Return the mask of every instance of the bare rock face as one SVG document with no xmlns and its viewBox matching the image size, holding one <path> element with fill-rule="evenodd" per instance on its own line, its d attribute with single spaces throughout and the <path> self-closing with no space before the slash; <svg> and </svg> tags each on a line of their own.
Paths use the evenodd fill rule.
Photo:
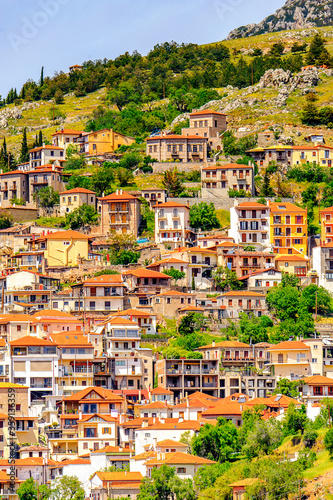
<svg viewBox="0 0 333 500">
<path fill-rule="evenodd" d="M 231 31 L 227 38 L 232 39 L 252 36 L 261 34 L 286 30 L 303 29 L 324 26 L 328 26 L 333 24 L 333 2 L 330 0 L 287 0 L 283 7 L 277 10 L 274 14 L 269 16 L 258 24 L 251 24 L 243 26 Z"/>
</svg>

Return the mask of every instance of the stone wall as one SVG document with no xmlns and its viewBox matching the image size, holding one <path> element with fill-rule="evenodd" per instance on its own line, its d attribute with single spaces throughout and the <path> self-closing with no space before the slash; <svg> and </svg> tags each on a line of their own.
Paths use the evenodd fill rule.
<svg viewBox="0 0 333 500">
<path fill-rule="evenodd" d="M 153 172 L 154 174 L 159 173 L 163 173 L 168 170 L 172 170 L 176 167 L 178 171 L 185 172 L 189 172 L 195 170 L 201 171 L 201 167 L 205 165 L 204 163 L 188 162 L 155 162 L 152 164 Z"/>
<path fill-rule="evenodd" d="M 22 206 L 18 206 L 14 207 L 13 206 L 9 207 L 6 207 L 5 210 L 9 212 L 13 217 L 14 222 L 27 222 L 38 218 L 38 209 L 36 208 L 29 208 Z"/>
<path fill-rule="evenodd" d="M 222 198 L 202 197 L 200 198 L 167 198 L 167 201 L 173 201 L 178 203 L 187 204 L 190 206 L 194 205 L 196 203 L 204 202 L 209 203 L 213 202 L 216 209 L 220 209 L 229 210 L 234 206 L 234 202 L 236 198 Z M 253 197 L 249 198 L 237 198 L 237 203 L 248 202 L 258 202 L 258 198 Z M 281 198 L 281 202 L 289 202 L 293 203 L 294 202 L 293 198 Z M 275 201 L 275 198 L 269 198 L 265 197 L 266 201 L 270 200 L 271 201 Z"/>
</svg>

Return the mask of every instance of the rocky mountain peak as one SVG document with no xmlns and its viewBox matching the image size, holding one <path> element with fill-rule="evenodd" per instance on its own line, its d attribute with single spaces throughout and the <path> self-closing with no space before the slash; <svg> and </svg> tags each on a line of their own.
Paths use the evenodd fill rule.
<svg viewBox="0 0 333 500">
<path fill-rule="evenodd" d="M 251 24 L 243 26 L 231 31 L 227 38 L 232 39 L 252 36 L 267 33 L 288 30 L 328 26 L 333 24 L 333 2 L 330 0 L 287 0 L 283 7 L 277 10 L 274 14 L 269 16 L 258 24 Z"/>
</svg>

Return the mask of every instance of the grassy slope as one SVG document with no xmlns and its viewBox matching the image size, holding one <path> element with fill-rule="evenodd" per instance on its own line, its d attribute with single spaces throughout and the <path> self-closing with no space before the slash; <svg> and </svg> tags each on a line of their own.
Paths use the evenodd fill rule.
<svg viewBox="0 0 333 500">
<path fill-rule="evenodd" d="M 107 89 L 103 88 L 84 97 L 77 98 L 73 96 L 65 97 L 65 103 L 57 106 L 66 116 L 65 124 L 53 123 L 49 118 L 52 103 L 46 102 L 40 102 L 39 108 L 23 111 L 23 118 L 19 120 L 9 120 L 9 127 L 5 129 L 0 129 L 0 140 L 5 136 L 10 150 L 17 154 L 21 140 L 22 127 L 33 127 L 37 129 L 43 126 L 43 135 L 50 140 L 54 131 L 64 126 L 80 130 L 84 130 L 87 121 L 93 112 L 102 103 Z M 300 125 L 299 111 L 305 99 L 298 89 L 288 100 L 288 107 L 284 109 L 271 108 L 267 101 L 277 96 L 279 90 L 271 89 L 263 89 L 246 96 L 250 99 L 255 98 L 259 101 L 254 105 L 237 109 L 228 113 L 230 125 L 236 127 L 243 125 L 249 125 L 255 130 L 259 130 L 273 124 L 279 124 L 283 125 L 285 133 L 293 134 Z M 267 34 L 243 39 L 229 40 L 221 42 L 231 50 L 232 59 L 236 59 L 241 55 L 246 59 L 250 57 L 246 53 L 252 48 L 260 48 L 267 52 L 272 44 L 282 40 L 289 49 L 296 40 L 299 44 L 303 41 L 309 43 L 313 35 L 313 30 L 297 30 Z M 333 79 L 323 76 L 322 81 L 317 88 L 319 100 L 318 105 L 330 104 L 333 90 Z M 326 37 L 328 50 L 333 54 L 333 27 L 318 28 Z M 243 90 L 237 90 L 230 93 L 228 97 L 222 101 L 224 106 L 231 100 L 243 97 Z M 333 131 L 325 130 L 326 137 L 333 139 Z M 36 132 L 28 132 L 28 141 L 32 141 Z M 302 127 L 302 135 L 307 132 L 307 127 Z M 302 142 L 302 136 L 298 138 L 294 136 L 297 141 Z M 223 89 L 219 89 L 223 93 Z"/>
</svg>

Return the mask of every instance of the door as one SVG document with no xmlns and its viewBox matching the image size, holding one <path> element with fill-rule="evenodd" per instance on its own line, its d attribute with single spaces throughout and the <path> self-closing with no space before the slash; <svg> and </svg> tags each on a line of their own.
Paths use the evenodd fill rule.
<svg viewBox="0 0 333 500">
<path fill-rule="evenodd" d="M 283 363 L 283 354 L 278 354 L 278 363 L 281 364 Z"/>
</svg>

